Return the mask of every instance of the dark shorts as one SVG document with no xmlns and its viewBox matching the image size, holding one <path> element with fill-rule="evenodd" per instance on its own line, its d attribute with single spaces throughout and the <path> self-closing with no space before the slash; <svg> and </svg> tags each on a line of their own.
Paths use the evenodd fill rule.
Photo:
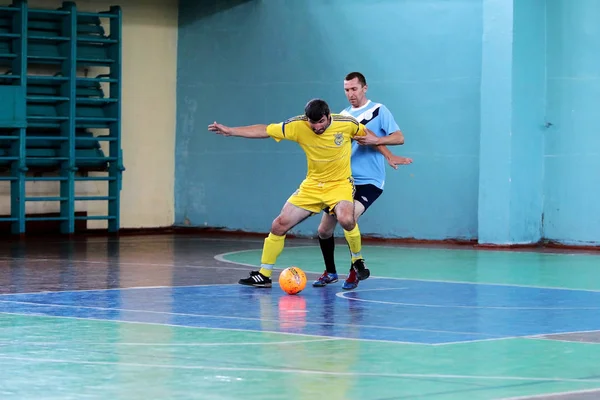
<svg viewBox="0 0 600 400">
<path fill-rule="evenodd" d="M 383 192 L 383 190 L 374 185 L 370 184 L 365 184 L 361 185 L 354 185 L 354 200 L 360 202 L 364 206 L 365 210 L 363 213 L 368 209 Z M 329 206 L 324 209 L 325 213 L 330 213 Z"/>
<path fill-rule="evenodd" d="M 354 199 L 362 204 L 365 208 L 365 212 L 376 200 L 383 192 L 383 190 L 374 185 L 370 184 L 363 185 L 356 185 L 355 188 Z"/>
</svg>

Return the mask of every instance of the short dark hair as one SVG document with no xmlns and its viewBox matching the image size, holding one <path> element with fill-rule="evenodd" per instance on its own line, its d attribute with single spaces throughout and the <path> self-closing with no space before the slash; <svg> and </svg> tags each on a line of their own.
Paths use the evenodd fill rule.
<svg viewBox="0 0 600 400">
<path fill-rule="evenodd" d="M 318 121 L 324 116 L 330 116 L 330 109 L 328 105 L 324 100 L 320 99 L 312 99 L 306 104 L 305 109 L 305 116 L 311 121 Z"/>
<path fill-rule="evenodd" d="M 366 86 L 367 84 L 365 76 L 362 73 L 358 72 L 352 72 L 347 75 L 346 74 L 345 80 L 348 81 L 352 80 L 356 78 L 358 79 L 362 86 Z"/>
</svg>

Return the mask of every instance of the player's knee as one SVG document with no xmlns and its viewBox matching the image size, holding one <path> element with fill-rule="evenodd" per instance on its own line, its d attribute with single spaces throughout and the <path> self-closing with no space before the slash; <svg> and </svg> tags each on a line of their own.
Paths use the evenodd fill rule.
<svg viewBox="0 0 600 400">
<path fill-rule="evenodd" d="M 330 226 L 325 226 L 322 224 L 320 224 L 318 228 L 318 232 L 319 238 L 324 239 L 326 239 L 332 236 L 334 228 L 328 227 Z"/>
<path fill-rule="evenodd" d="M 349 231 L 355 228 L 356 222 L 354 216 L 355 215 L 350 214 L 348 215 L 344 215 L 342 216 L 338 215 L 338 221 L 344 230 Z"/>
<path fill-rule="evenodd" d="M 286 234 L 289 229 L 284 218 L 282 216 L 278 216 L 273 222 L 271 228 L 271 232 L 276 235 L 281 236 Z"/>
<path fill-rule="evenodd" d="M 274 235 L 280 236 L 284 235 L 286 232 L 285 228 L 279 223 L 274 221 L 271 227 L 271 233 L 276 234 Z"/>
</svg>

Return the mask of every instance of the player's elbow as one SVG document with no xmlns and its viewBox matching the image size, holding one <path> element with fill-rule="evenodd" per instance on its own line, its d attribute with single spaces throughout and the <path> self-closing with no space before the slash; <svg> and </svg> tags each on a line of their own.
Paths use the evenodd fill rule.
<svg viewBox="0 0 600 400">
<path fill-rule="evenodd" d="M 398 131 L 396 134 L 396 139 L 395 144 L 398 145 L 403 145 L 404 143 L 404 137 L 402 133 L 403 132 Z"/>
</svg>

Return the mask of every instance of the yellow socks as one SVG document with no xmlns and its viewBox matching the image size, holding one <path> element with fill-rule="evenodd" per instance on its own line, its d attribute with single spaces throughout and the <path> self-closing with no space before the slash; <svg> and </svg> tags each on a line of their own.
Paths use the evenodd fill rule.
<svg viewBox="0 0 600 400">
<path fill-rule="evenodd" d="M 267 277 L 271 277 L 273 268 L 277 259 L 283 250 L 286 235 L 280 236 L 270 233 L 264 241 L 261 263 L 260 273 Z M 361 234 L 357 223 L 351 231 L 344 230 L 344 235 L 348 243 L 351 252 L 352 262 L 362 258 L 361 251 Z"/>
<path fill-rule="evenodd" d="M 349 245 L 351 253 L 351 261 L 353 262 L 358 259 L 362 259 L 361 250 L 361 234 L 357 223 L 354 228 L 350 231 L 344 230 L 344 235 Z"/>
<path fill-rule="evenodd" d="M 281 236 L 274 235 L 273 233 L 269 233 L 268 237 L 264 241 L 264 243 L 261 261 L 261 268 L 259 271 L 261 274 L 267 277 L 271 277 L 273 268 L 279 255 L 280 255 L 284 247 L 285 235 Z M 359 243 L 360 241 L 360 235 L 359 237 Z"/>
</svg>

